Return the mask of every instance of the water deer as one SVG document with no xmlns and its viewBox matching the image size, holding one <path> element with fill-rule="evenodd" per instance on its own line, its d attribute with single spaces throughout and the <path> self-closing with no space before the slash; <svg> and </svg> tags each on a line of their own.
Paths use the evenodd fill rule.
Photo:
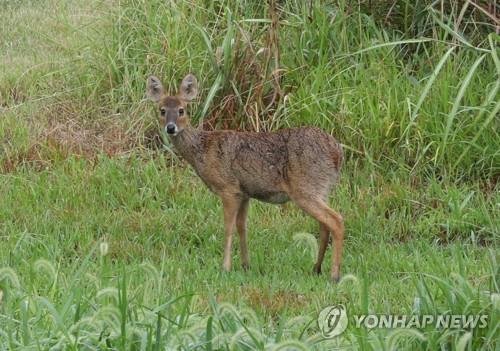
<svg viewBox="0 0 500 351">
<path fill-rule="evenodd" d="M 328 206 L 327 201 L 329 192 L 338 180 L 343 157 L 342 147 L 332 136 L 315 127 L 307 127 L 279 130 L 275 132 L 243 132 L 227 130 L 204 131 L 191 125 L 186 110 L 187 104 L 197 96 L 198 86 L 195 76 L 189 73 L 182 81 L 177 95 L 169 95 L 165 93 L 162 83 L 156 76 L 150 76 L 147 80 L 147 95 L 154 102 L 158 103 L 161 123 L 178 153 L 189 163 L 208 188 L 222 199 L 225 231 L 223 269 L 229 272 L 231 268 L 231 250 L 235 226 L 239 234 L 239 240 L 243 269 L 247 270 L 249 266 L 246 223 L 250 198 L 270 203 L 279 204 L 292 200 L 304 211 L 320 223 L 319 251 L 314 268 L 315 273 L 321 273 L 321 266 L 331 233 L 334 245 L 334 256 L 332 254 L 331 279 L 335 281 L 339 280 L 344 232 L 343 217 Z"/>
</svg>

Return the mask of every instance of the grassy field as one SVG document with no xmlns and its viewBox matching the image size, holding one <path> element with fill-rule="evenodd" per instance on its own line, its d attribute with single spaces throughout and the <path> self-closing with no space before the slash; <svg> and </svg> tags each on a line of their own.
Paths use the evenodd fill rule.
<svg viewBox="0 0 500 351">
<path fill-rule="evenodd" d="M 191 350 L 329 350 L 334 349 L 497 350 L 500 336 L 499 248 L 500 84 L 499 38 L 488 6 L 459 1 L 453 7 L 446 2 L 381 1 L 376 6 L 368 1 L 310 2 L 280 1 L 276 9 L 260 1 L 150 1 L 12 0 L 0 4 L 0 350 Z M 205 128 L 263 130 L 313 124 L 336 136 L 344 144 L 346 160 L 340 185 L 330 199 L 331 206 L 344 215 L 346 230 L 343 278 L 338 285 L 311 273 L 317 249 L 317 224 L 291 204 L 279 207 L 252 202 L 249 217 L 250 271 L 242 271 L 236 242 L 231 274 L 221 272 L 223 226 L 221 205 L 183 161 L 177 158 L 159 131 L 155 108 L 145 97 L 146 76 L 156 73 L 172 91 L 188 71 L 198 76 L 202 96 L 189 108 L 194 124 L 203 123 Z M 481 329 L 383 329 L 356 328 L 352 318 L 345 333 L 333 339 L 323 339 L 315 320 L 325 306 L 344 303 L 350 316 L 365 314 L 488 314 L 488 327 Z"/>
</svg>

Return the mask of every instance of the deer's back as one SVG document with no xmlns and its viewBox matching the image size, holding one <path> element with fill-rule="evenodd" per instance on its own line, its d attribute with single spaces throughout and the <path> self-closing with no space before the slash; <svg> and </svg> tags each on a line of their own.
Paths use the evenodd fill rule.
<svg viewBox="0 0 500 351">
<path fill-rule="evenodd" d="M 337 179 L 343 157 L 341 146 L 333 137 L 314 127 L 304 127 L 304 128 L 286 129 L 270 133 L 260 133 L 225 131 L 203 132 L 201 139 L 204 152 L 203 164 L 197 172 L 212 190 L 219 193 L 224 191 L 237 192 L 246 197 L 256 198 L 264 201 L 276 203 L 286 202 L 289 198 L 290 191 L 301 190 L 308 191 L 327 192 Z"/>
</svg>

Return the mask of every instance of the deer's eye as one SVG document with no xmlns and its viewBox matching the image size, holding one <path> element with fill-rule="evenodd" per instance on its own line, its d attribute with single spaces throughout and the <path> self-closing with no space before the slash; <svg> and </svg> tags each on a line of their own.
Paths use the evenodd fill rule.
<svg viewBox="0 0 500 351">
<path fill-rule="evenodd" d="M 161 116 L 165 116 L 166 112 L 167 111 L 163 108 L 161 108 L 160 111 Z"/>
<path fill-rule="evenodd" d="M 183 116 L 184 114 L 184 109 L 182 108 L 180 108 L 178 112 L 179 114 L 179 116 Z"/>
</svg>

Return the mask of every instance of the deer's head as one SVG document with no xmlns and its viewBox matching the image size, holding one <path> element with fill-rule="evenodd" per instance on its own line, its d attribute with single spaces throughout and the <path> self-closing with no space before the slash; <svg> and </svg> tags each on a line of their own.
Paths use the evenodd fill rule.
<svg viewBox="0 0 500 351">
<path fill-rule="evenodd" d="M 198 90 L 196 77 L 189 73 L 181 82 L 178 93 L 175 95 L 169 95 L 164 92 L 163 84 L 161 82 L 156 76 L 150 76 L 147 80 L 147 95 L 152 101 L 158 103 L 161 123 L 167 134 L 174 136 L 183 131 L 189 122 L 186 111 L 186 105 L 196 97 Z"/>
</svg>

